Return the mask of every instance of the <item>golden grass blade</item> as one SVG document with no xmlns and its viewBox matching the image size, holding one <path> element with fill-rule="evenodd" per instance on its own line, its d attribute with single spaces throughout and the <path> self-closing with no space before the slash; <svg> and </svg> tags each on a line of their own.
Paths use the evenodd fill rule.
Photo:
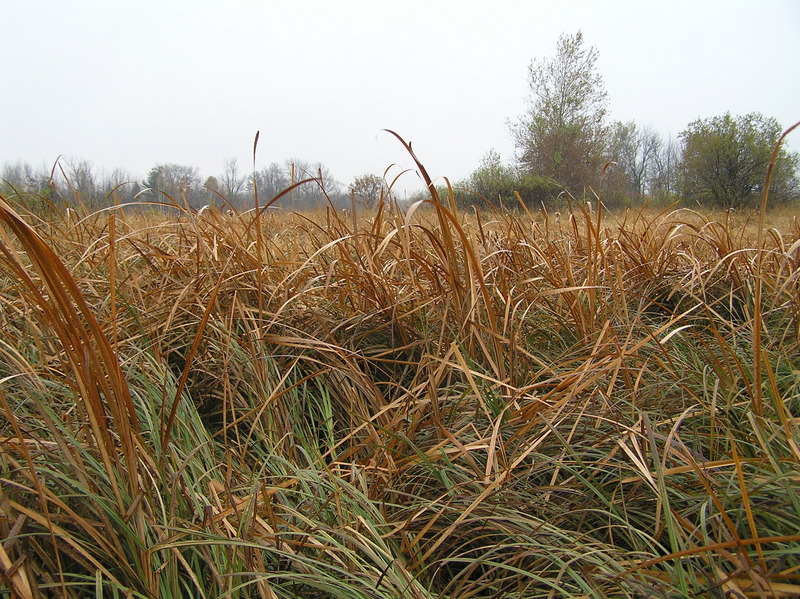
<svg viewBox="0 0 800 599">
<path fill-rule="evenodd" d="M 135 497 L 139 494 L 138 422 L 128 386 L 122 373 L 114 351 L 72 276 L 55 253 L 35 231 L 22 220 L 4 200 L 0 197 L 0 221 L 16 235 L 43 282 L 49 297 L 40 294 L 37 285 L 25 275 L 21 265 L 13 264 L 17 274 L 46 314 L 48 323 L 55 330 L 67 354 L 79 393 L 78 399 L 85 408 L 97 444 L 113 484 L 117 485 L 117 477 L 114 473 L 118 465 L 117 449 L 108 426 L 109 421 L 114 422 L 121 443 L 130 497 Z M 122 495 L 116 490 L 116 501 L 124 512 Z M 11 259 L 10 253 L 5 252 L 7 258 Z"/>
<path fill-rule="evenodd" d="M 758 417 L 763 416 L 763 406 L 762 369 L 763 365 L 762 340 L 763 317 L 762 313 L 763 295 L 763 283 L 762 279 L 764 251 L 763 244 L 766 213 L 770 186 L 774 169 L 778 158 L 782 143 L 787 136 L 800 125 L 799 121 L 786 130 L 781 136 L 773 149 L 766 175 L 761 197 L 759 216 L 757 242 L 757 258 L 754 300 L 754 311 L 753 326 L 754 342 L 753 346 L 754 356 L 754 390 L 755 394 L 753 397 L 754 411 Z"/>
<path fill-rule="evenodd" d="M 42 243 L 10 217 L 0 236 L 0 315 L 0 434 L 0 534 L 8 537 L 0 565 L 11 573 L 23 555 L 34 596 L 41 571 L 55 571 L 76 596 L 141 595 L 395 597 L 573 597 L 704 596 L 725 590 L 746 595 L 792 592 L 798 579 L 797 380 L 796 367 L 800 229 L 791 224 L 764 232 L 757 244 L 754 223 L 739 226 L 738 216 L 650 207 L 618 214 L 563 195 L 572 208 L 504 205 L 462 211 L 459 192 L 446 178 L 438 189 L 404 140 L 428 188 L 427 197 L 404 210 L 386 193 L 374 210 L 342 215 L 333 204 L 316 212 L 287 214 L 265 209 L 291 189 L 263 202 L 256 189 L 250 211 L 222 213 L 212 206 L 195 212 L 179 201 L 116 208 L 114 213 L 21 214 Z M 132 435 L 140 492 L 132 497 L 120 426 L 126 426 L 124 397 L 116 398 L 105 356 L 123 365 L 140 432 Z M 776 418 L 755 417 L 754 352 L 760 351 L 764 393 L 774 397 Z M 762 278 L 761 351 L 753 347 L 755 278 Z M 83 304 L 109 332 L 105 350 L 95 340 Z M 77 299 L 50 260 L 56 255 L 82 297 Z M 115 488 L 89 479 L 107 472 L 120 481 Z"/>
<path fill-rule="evenodd" d="M 12 597 L 17 597 L 20 599 L 35 599 L 33 592 L 28 576 L 23 564 L 19 562 L 13 562 L 1 544 L 0 545 L 0 570 L 4 579 L 9 581 L 11 585 Z"/>
<path fill-rule="evenodd" d="M 171 403 L 166 419 L 162 418 L 161 445 L 163 453 L 160 458 L 164 459 L 168 453 L 168 447 L 179 405 L 187 381 L 199 346 L 202 340 L 218 294 L 225 279 L 225 274 L 230 261 L 230 257 L 222 270 L 209 298 L 188 353 L 185 359 L 185 363 L 178 381 L 177 388 Z"/>
</svg>

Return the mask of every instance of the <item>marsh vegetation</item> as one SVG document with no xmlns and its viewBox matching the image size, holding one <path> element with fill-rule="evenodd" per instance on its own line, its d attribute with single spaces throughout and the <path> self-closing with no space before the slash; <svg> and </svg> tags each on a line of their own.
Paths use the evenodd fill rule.
<svg viewBox="0 0 800 599">
<path fill-rule="evenodd" d="M 387 193 L 373 211 L 346 215 L 332 208 L 308 212 L 194 210 L 165 196 L 159 206 L 126 205 L 35 214 L 12 198 L 0 200 L 0 518 L 2 582 L 14 597 L 375 597 L 455 598 L 506 597 L 785 597 L 800 593 L 800 224 L 791 213 L 702 212 L 676 208 L 607 212 L 602 204 L 574 201 L 559 211 L 492 208 L 464 212 L 431 185 L 429 197 L 401 211 Z"/>
</svg>

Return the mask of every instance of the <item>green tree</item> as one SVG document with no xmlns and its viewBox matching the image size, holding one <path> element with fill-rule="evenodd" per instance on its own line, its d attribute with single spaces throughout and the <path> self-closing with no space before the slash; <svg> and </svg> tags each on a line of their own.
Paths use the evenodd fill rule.
<svg viewBox="0 0 800 599">
<path fill-rule="evenodd" d="M 766 118 L 757 112 L 737 117 L 727 113 L 720 116 L 694 121 L 679 135 L 682 145 L 682 164 L 680 174 L 680 185 L 682 193 L 687 200 L 714 207 L 723 208 L 752 207 L 759 202 L 772 152 L 782 132 L 782 126 L 773 118 Z M 770 195 L 772 204 L 796 200 L 798 196 L 798 181 L 797 177 L 798 155 L 781 148 L 773 173 Z"/>
<path fill-rule="evenodd" d="M 525 205 L 536 207 L 550 203 L 561 191 L 560 186 L 551 179 L 523 171 L 511 165 L 504 164 L 499 153 L 492 149 L 483 156 L 479 166 L 464 180 L 457 183 L 453 189 L 456 203 L 463 208 L 473 206 L 484 209 L 488 204 L 498 208 L 514 208 L 518 206 L 517 193 Z M 441 189 L 440 195 L 446 195 L 449 191 Z"/>
<path fill-rule="evenodd" d="M 606 132 L 607 95 L 602 78 L 596 68 L 598 52 L 594 47 L 585 48 L 583 34 L 579 31 L 574 36 L 562 35 L 559 39 L 556 55 L 552 59 L 535 61 L 529 66 L 529 80 L 530 94 L 528 111 L 512 127 L 521 167 L 527 172 L 554 179 L 570 191 L 577 192 L 585 185 L 593 183 L 602 166 Z"/>
<path fill-rule="evenodd" d="M 491 150 L 484 155 L 478 168 L 472 172 L 467 182 L 468 189 L 491 203 L 496 204 L 498 200 L 513 198 L 513 193 L 518 187 L 518 175 L 514 168 L 502 163 L 500 154 L 494 150 Z"/>
</svg>

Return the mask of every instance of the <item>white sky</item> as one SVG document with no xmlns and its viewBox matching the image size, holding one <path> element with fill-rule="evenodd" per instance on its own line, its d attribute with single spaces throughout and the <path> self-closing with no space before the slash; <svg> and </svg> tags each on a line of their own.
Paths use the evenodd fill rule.
<svg viewBox="0 0 800 599">
<path fill-rule="evenodd" d="M 59 155 L 90 160 L 96 173 L 123 166 L 140 180 L 154 164 L 169 162 L 198 166 L 203 177 L 221 174 L 225 159 L 236 158 L 243 172 L 251 170 L 254 133 L 261 130 L 256 167 L 295 158 L 324 164 L 343 185 L 364 172 L 379 174 L 395 163 L 394 173 L 414 165 L 397 140 L 382 129 L 392 129 L 409 141 L 431 175 L 457 180 L 468 175 L 492 147 L 510 162 L 515 152 L 507 124 L 526 110 L 527 68 L 533 59 L 554 56 L 559 35 L 582 30 L 587 45 L 596 46 L 614 120 L 635 121 L 674 136 L 697 118 L 758 111 L 788 127 L 800 119 L 800 1 L 796 0 L 527 0 L 341 0 L 337 1 L 195 0 L 0 0 L 0 164 L 22 160 L 37 168 L 52 165 Z M 407 174 L 399 188 L 419 188 L 415 174 Z M 789 139 L 790 149 L 800 148 L 800 139 Z"/>
</svg>

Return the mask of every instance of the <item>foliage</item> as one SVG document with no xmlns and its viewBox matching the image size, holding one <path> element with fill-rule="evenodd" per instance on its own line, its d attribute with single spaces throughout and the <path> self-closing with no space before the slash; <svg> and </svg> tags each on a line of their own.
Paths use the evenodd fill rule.
<svg viewBox="0 0 800 599">
<path fill-rule="evenodd" d="M 602 78 L 595 68 L 599 52 L 593 47 L 585 48 L 583 34 L 579 31 L 574 36 L 563 35 L 559 38 L 556 56 L 548 60 L 534 61 L 529 67 L 530 104 L 527 112 L 512 127 L 521 167 L 528 172 L 554 179 L 574 194 L 581 192 L 584 185 L 591 184 L 596 180 L 603 163 L 603 153 L 606 131 L 605 125 L 607 97 Z"/>
<path fill-rule="evenodd" d="M 483 157 L 479 166 L 466 180 L 455 184 L 453 192 L 458 206 L 462 208 L 473 206 L 480 208 L 492 207 L 496 208 L 507 207 L 516 207 L 520 202 L 526 206 L 537 209 L 543 206 L 552 206 L 554 200 L 563 189 L 553 180 L 522 171 L 512 166 L 504 164 L 498 152 L 491 150 Z M 446 196 L 449 191 L 443 188 L 440 193 Z"/>
<path fill-rule="evenodd" d="M 510 166 L 503 164 L 500 154 L 491 149 L 482 159 L 479 166 L 470 176 L 467 182 L 470 189 L 475 193 L 493 203 L 502 198 L 508 200 L 512 198 L 518 178 L 516 170 Z"/>
<path fill-rule="evenodd" d="M 721 208 L 733 208 L 752 207 L 758 204 L 773 149 L 782 132 L 780 124 L 773 118 L 766 118 L 757 112 L 737 117 L 727 113 L 720 116 L 694 121 L 680 134 L 682 149 L 681 189 L 685 199 L 703 205 Z M 797 170 L 800 160 L 797 155 L 781 149 L 776 162 L 770 192 L 773 205 L 796 200 L 800 191 Z"/>
</svg>

